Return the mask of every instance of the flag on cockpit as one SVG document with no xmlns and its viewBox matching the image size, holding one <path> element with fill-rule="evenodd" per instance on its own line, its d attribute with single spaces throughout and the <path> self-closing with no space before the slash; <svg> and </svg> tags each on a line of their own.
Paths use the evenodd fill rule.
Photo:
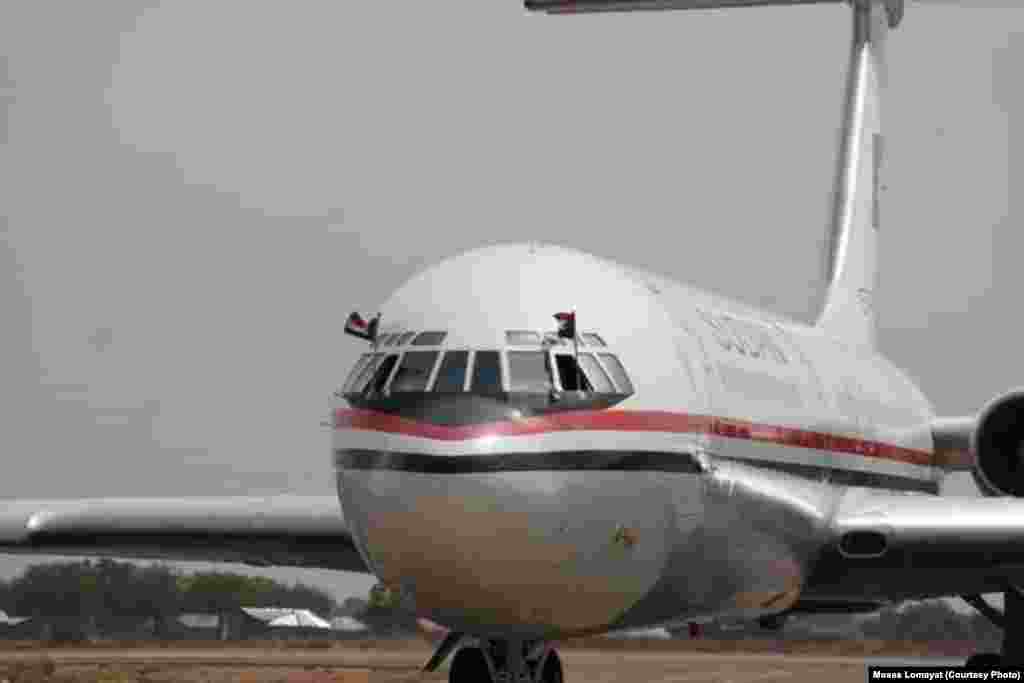
<svg viewBox="0 0 1024 683">
<path fill-rule="evenodd" d="M 375 340 L 378 325 L 380 316 L 379 315 L 368 322 L 361 317 L 358 312 L 352 312 L 347 319 L 344 331 L 348 334 L 371 341 Z"/>
<path fill-rule="evenodd" d="M 558 325 L 557 333 L 559 337 L 568 338 L 575 338 L 576 334 L 575 323 L 575 311 L 571 312 L 561 312 L 557 313 L 553 316 L 556 320 Z"/>
</svg>

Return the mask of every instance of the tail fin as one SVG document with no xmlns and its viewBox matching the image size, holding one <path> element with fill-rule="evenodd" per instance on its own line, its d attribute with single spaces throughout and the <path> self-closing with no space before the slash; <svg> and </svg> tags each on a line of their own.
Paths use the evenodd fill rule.
<svg viewBox="0 0 1024 683">
<path fill-rule="evenodd" d="M 816 325 L 830 334 L 859 345 L 874 346 L 875 339 L 874 295 L 877 277 L 877 244 L 880 221 L 880 175 L 883 153 L 880 102 L 886 79 L 885 43 L 888 29 L 898 26 L 904 13 L 904 0 L 524 0 L 527 9 L 559 14 L 653 10 L 700 9 L 802 4 L 816 2 L 843 2 L 851 5 L 853 18 L 852 46 L 844 103 L 844 115 L 835 191 L 833 220 L 829 236 L 827 288 Z"/>
<path fill-rule="evenodd" d="M 881 218 L 881 173 L 884 149 L 881 122 L 881 99 L 886 83 L 885 41 L 892 16 L 881 3 L 868 0 L 853 0 L 853 38 L 844 104 L 845 109 L 834 197 L 833 220 L 829 237 L 827 287 L 817 325 L 829 333 L 855 344 L 870 346 L 875 344 L 876 327 L 874 296 L 877 281 L 878 241 Z"/>
</svg>

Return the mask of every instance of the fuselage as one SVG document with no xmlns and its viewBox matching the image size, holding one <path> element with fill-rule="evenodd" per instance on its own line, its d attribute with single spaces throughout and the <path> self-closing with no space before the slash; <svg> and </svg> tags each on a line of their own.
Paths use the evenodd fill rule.
<svg viewBox="0 0 1024 683">
<path fill-rule="evenodd" d="M 485 248 L 456 256 L 412 278 L 382 306 L 381 344 L 367 360 L 387 369 L 375 388 L 371 366 L 357 388 L 337 399 L 333 445 L 340 502 L 365 561 L 383 582 L 399 590 L 422 616 L 466 632 L 559 636 L 668 623 L 699 615 L 777 613 L 796 603 L 807 586 L 836 497 L 848 486 L 937 493 L 942 471 L 932 466 L 931 407 L 914 383 L 878 353 L 828 336 L 813 327 L 762 314 L 695 289 L 562 247 L 523 244 Z M 578 345 L 554 335 L 553 313 L 575 310 Z M 490 368 L 491 390 L 475 391 L 477 375 Z"/>
</svg>

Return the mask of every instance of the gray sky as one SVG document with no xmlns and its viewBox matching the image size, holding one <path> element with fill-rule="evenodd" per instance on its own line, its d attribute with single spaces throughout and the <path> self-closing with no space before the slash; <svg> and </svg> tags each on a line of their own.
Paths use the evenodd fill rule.
<svg viewBox="0 0 1024 683">
<path fill-rule="evenodd" d="M 362 346 L 341 332 L 350 309 L 371 310 L 416 270 L 455 252 L 493 242 L 541 239 L 577 247 L 796 316 L 807 316 L 820 283 L 848 29 L 844 7 L 823 7 L 561 18 L 525 14 L 520 2 L 366 3 L 246 3 L 14 2 L 0 4 L 0 141 L 0 274 L 2 497 L 331 492 L 328 433 L 319 427 L 329 397 Z M 882 349 L 919 381 L 941 414 L 967 413 L 1024 378 L 1018 359 L 1023 205 L 1012 189 L 1024 166 L 1023 103 L 1018 68 L 1024 61 L 1024 10 L 911 7 L 891 46 L 891 88 L 885 112 L 889 154 L 879 309 Z M 344 594 L 366 591 L 372 578 L 288 570 L 266 574 L 315 582 Z M 0 570 L 12 572 L 26 563 L 9 559 Z"/>
</svg>

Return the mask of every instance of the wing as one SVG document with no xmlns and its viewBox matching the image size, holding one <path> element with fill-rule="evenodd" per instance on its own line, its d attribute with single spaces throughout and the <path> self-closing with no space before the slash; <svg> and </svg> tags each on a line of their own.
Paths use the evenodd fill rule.
<svg viewBox="0 0 1024 683">
<path fill-rule="evenodd" d="M 981 498 L 936 496 L 875 492 L 850 488 L 841 501 L 832 522 L 831 537 L 807 583 L 807 595 L 865 599 L 898 600 L 1003 591 L 1008 583 L 1021 583 L 1024 579 L 1024 499 L 1005 497 Z"/>
<path fill-rule="evenodd" d="M 0 553 L 119 557 L 176 560 L 237 562 L 260 566 L 292 566 L 369 572 L 355 547 L 336 497 L 273 496 L 267 497 L 96 499 L 48 501 L 18 500 L 0 501 Z"/>
</svg>

